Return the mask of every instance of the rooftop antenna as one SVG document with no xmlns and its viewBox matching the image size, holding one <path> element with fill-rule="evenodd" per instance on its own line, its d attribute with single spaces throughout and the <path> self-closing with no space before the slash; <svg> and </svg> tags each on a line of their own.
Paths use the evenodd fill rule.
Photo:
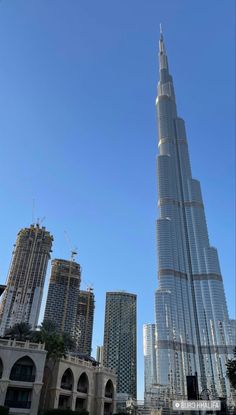
<svg viewBox="0 0 236 415">
<path fill-rule="evenodd" d="M 162 23 L 160 23 L 160 36 L 162 40 L 163 38 L 163 30 Z"/>
</svg>

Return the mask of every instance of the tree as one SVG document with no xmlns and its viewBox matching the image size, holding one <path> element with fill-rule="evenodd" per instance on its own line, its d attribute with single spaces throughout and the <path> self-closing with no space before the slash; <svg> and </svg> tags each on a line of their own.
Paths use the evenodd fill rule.
<svg viewBox="0 0 236 415">
<path fill-rule="evenodd" d="M 52 373 L 58 360 L 66 356 L 67 352 L 73 349 L 75 344 L 74 341 L 68 333 L 58 333 L 56 326 L 53 322 L 49 320 L 45 320 L 41 325 L 38 331 L 34 331 L 33 341 L 40 342 L 45 344 L 45 349 L 47 352 L 47 360 L 49 364 L 47 368 L 47 362 L 46 364 L 44 376 L 44 391 L 42 409 L 45 409 L 48 390 L 51 379 Z M 52 363 L 51 368 L 49 361 L 53 362 Z M 48 372 L 46 376 L 46 368 Z"/>
<path fill-rule="evenodd" d="M 15 324 L 12 328 L 11 328 L 6 331 L 5 336 L 7 338 L 15 339 L 19 341 L 23 341 L 30 340 L 32 335 L 32 332 L 30 324 L 23 322 Z"/>
<path fill-rule="evenodd" d="M 227 371 L 226 373 L 232 387 L 236 390 L 236 347 L 234 350 L 234 357 L 233 359 L 229 359 L 227 365 L 226 363 Z"/>
<path fill-rule="evenodd" d="M 74 341 L 68 333 L 59 333 L 56 328 L 55 324 L 49 320 L 45 320 L 41 325 L 38 331 L 35 331 L 31 339 L 36 342 L 40 342 L 45 344 L 45 350 L 47 350 L 47 359 L 52 359 L 54 362 L 61 358 L 66 356 L 67 353 L 73 349 L 75 344 Z"/>
</svg>

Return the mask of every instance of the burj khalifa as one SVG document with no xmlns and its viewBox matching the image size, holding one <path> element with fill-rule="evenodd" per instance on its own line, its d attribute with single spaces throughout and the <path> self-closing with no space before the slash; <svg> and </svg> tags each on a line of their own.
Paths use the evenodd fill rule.
<svg viewBox="0 0 236 415">
<path fill-rule="evenodd" d="M 162 32 L 159 43 L 159 59 L 160 79 L 158 85 L 158 95 L 156 100 L 158 124 L 158 155 L 157 164 L 159 217 L 157 221 L 158 285 L 155 296 L 157 383 L 166 389 L 170 398 L 187 398 L 186 376 L 197 374 L 199 388 L 199 392 L 207 391 L 211 399 L 222 397 L 232 398 L 232 391 L 226 376 L 226 365 L 227 359 L 232 357 L 233 346 L 232 337 L 222 277 L 216 248 L 210 245 L 200 183 L 192 177 L 184 120 L 178 116 L 173 81 L 169 72 L 168 61 Z"/>
</svg>

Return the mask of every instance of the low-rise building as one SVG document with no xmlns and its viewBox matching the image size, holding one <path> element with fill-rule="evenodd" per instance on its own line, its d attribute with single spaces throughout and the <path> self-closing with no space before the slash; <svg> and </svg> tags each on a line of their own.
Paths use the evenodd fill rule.
<svg viewBox="0 0 236 415">
<path fill-rule="evenodd" d="M 116 409 L 116 373 L 112 370 L 78 358 L 70 355 L 56 362 L 51 361 L 47 361 L 44 374 L 44 385 L 41 396 L 41 401 L 40 405 L 41 409 L 53 408 L 79 410 L 80 409 L 86 409 L 90 415 L 112 415 Z"/>
<path fill-rule="evenodd" d="M 46 360 L 47 351 L 44 348 L 43 344 L 4 339 L 0 339 L 0 405 L 5 406 L 10 408 L 10 414 L 25 415 L 37 415 L 39 407 L 42 411 L 53 408 L 65 409 L 69 408 L 73 410 L 86 409 L 90 415 L 112 415 L 116 410 L 116 375 L 114 370 L 99 366 L 97 362 L 93 360 L 89 361 L 83 360 L 71 355 L 57 361 Z"/>
<path fill-rule="evenodd" d="M 26 415 L 36 415 L 38 411 L 39 400 L 42 387 L 45 362 L 47 352 L 44 349 L 44 345 L 42 344 L 4 339 L 0 339 L 0 405 L 10 407 L 10 414 Z"/>
</svg>

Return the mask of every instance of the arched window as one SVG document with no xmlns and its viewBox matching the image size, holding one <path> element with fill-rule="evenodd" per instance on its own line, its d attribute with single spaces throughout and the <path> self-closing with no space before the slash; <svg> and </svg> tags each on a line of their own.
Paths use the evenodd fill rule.
<svg viewBox="0 0 236 415">
<path fill-rule="evenodd" d="M 114 387 L 112 381 L 109 379 L 106 384 L 105 389 L 105 398 L 107 398 L 112 399 L 113 397 L 114 391 Z"/>
<path fill-rule="evenodd" d="M 3 364 L 1 358 L 0 359 L 0 379 L 2 377 L 3 369 Z"/>
<path fill-rule="evenodd" d="M 80 375 L 77 386 L 77 391 L 83 393 L 88 394 L 89 387 L 89 383 L 87 374 L 84 372 Z"/>
<path fill-rule="evenodd" d="M 33 361 L 30 357 L 26 356 L 24 356 L 16 361 L 11 370 L 10 377 L 11 381 L 12 380 L 27 382 L 33 382 L 35 381 L 36 369 L 35 365 Z"/>
<path fill-rule="evenodd" d="M 73 388 L 73 374 L 71 370 L 71 369 L 68 368 L 64 373 L 61 380 L 61 388 L 67 390 L 72 390 Z"/>
</svg>

